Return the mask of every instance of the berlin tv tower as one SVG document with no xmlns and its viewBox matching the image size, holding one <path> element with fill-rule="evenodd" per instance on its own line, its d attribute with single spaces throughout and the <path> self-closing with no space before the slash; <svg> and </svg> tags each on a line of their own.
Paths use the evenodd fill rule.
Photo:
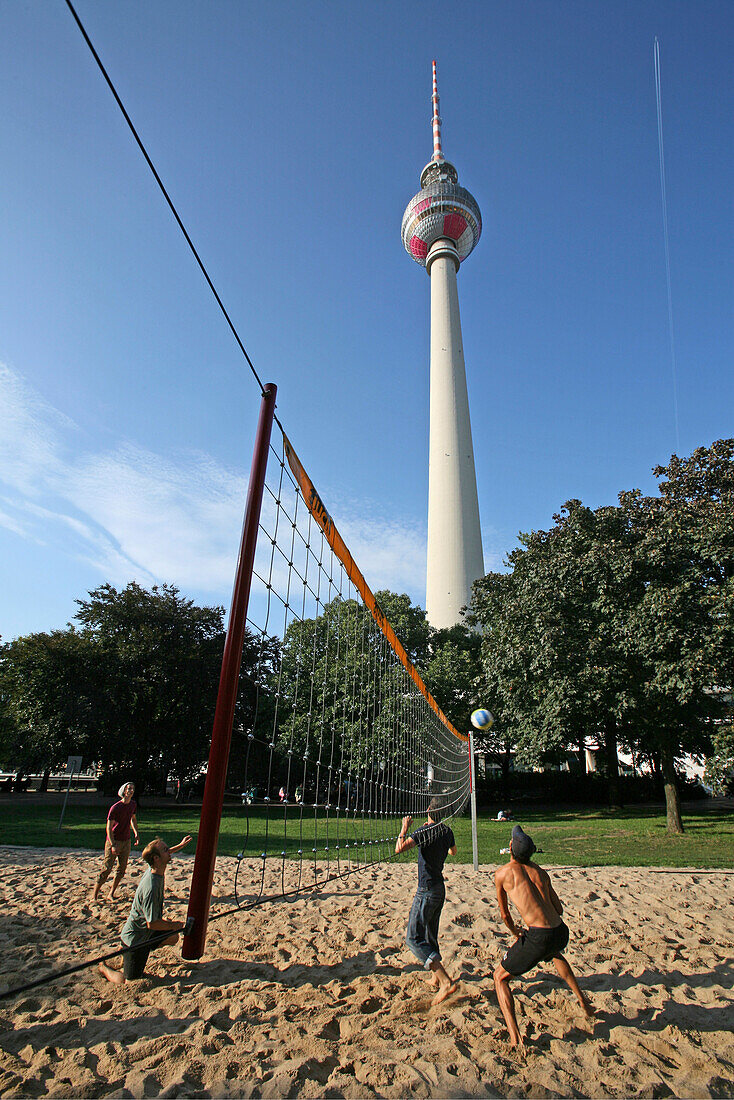
<svg viewBox="0 0 734 1100">
<path fill-rule="evenodd" d="M 436 64 L 433 60 L 433 157 L 420 175 L 421 190 L 410 200 L 403 217 L 401 234 L 406 251 L 429 273 L 431 285 L 429 488 L 426 604 L 427 620 L 435 628 L 451 627 L 462 620 L 461 609 L 470 602 L 472 583 L 484 574 L 481 533 L 456 277 L 461 262 L 472 252 L 481 235 L 481 214 L 475 198 L 458 183 L 458 173 L 442 154 Z"/>
</svg>

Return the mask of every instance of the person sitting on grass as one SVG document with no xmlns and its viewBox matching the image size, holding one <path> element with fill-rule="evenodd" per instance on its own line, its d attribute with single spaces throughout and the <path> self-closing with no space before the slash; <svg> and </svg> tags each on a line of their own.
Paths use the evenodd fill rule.
<svg viewBox="0 0 734 1100">
<path fill-rule="evenodd" d="M 178 933 L 184 929 L 186 922 L 163 920 L 163 900 L 166 869 L 173 854 L 191 843 L 192 837 L 187 834 L 177 845 L 170 847 L 160 838 L 151 841 L 142 852 L 142 857 L 149 866 L 137 888 L 128 918 L 121 932 L 121 940 L 124 946 L 135 949 L 123 953 L 123 970 L 111 968 L 100 961 L 98 968 L 101 974 L 109 981 L 116 984 L 139 979 L 143 976 L 150 951 L 160 946 L 175 945 L 179 938 Z M 165 938 L 159 938 L 164 931 L 171 933 Z M 148 946 L 150 940 L 158 941 Z"/>
<path fill-rule="evenodd" d="M 574 994 L 588 1017 L 593 1017 L 595 1010 L 579 986 L 571 968 L 562 954 L 569 941 L 569 930 L 561 918 L 563 907 L 546 872 L 530 860 L 537 847 L 518 824 L 513 827 L 510 849 L 511 860 L 496 871 L 495 882 L 500 913 L 505 924 L 516 939 L 494 971 L 494 983 L 500 1007 L 509 1031 L 511 1047 L 524 1046 L 524 1041 L 518 1030 L 513 998 L 509 985 L 511 979 L 522 975 L 542 962 L 553 960 L 557 972 Z M 514 921 L 509 911 L 508 896 L 528 926 L 524 932 Z"/>
<path fill-rule="evenodd" d="M 394 853 L 398 854 L 413 847 L 418 846 L 418 887 L 410 912 L 405 943 L 426 969 L 430 969 L 432 975 L 429 984 L 437 992 L 432 1001 L 433 1006 L 440 1003 L 457 990 L 457 983 L 450 978 L 442 964 L 438 941 L 439 922 L 445 899 L 445 885 L 442 871 L 447 854 L 456 855 L 457 849 L 453 831 L 442 822 L 442 800 L 435 796 L 429 803 L 426 823 L 407 836 L 412 820 L 410 816 L 404 817 Z"/>
</svg>

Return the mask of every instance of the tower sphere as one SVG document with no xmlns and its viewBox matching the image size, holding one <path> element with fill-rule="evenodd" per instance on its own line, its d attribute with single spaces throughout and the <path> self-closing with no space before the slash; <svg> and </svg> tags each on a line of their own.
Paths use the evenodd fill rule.
<svg viewBox="0 0 734 1100">
<path fill-rule="evenodd" d="M 419 265 L 425 266 L 429 250 L 435 241 L 448 238 L 454 243 L 461 262 L 471 253 L 480 238 L 482 225 L 480 211 L 476 201 L 469 191 L 458 184 L 458 175 L 453 165 L 442 159 L 432 160 L 423 170 L 420 180 L 422 189 L 411 199 L 403 215 L 401 234 L 405 249 Z"/>
</svg>

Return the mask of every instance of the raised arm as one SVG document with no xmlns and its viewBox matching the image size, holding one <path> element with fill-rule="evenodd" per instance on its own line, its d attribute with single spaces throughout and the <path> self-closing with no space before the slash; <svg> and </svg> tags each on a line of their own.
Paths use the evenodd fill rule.
<svg viewBox="0 0 734 1100">
<path fill-rule="evenodd" d="M 187 846 L 192 841 L 192 837 L 190 835 L 186 835 L 177 845 L 170 847 L 169 851 L 172 853 L 176 852 Z"/>
<path fill-rule="evenodd" d="M 406 815 L 403 819 L 400 833 L 397 839 L 395 847 L 395 854 L 398 854 L 415 846 L 415 841 L 407 835 L 408 830 L 412 822 L 412 818 Z"/>
</svg>

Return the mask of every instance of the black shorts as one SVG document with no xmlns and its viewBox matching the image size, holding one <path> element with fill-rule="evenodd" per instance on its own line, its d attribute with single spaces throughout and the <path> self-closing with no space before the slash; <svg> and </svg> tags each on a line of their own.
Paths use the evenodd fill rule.
<svg viewBox="0 0 734 1100">
<path fill-rule="evenodd" d="M 520 976 L 542 962 L 549 961 L 563 952 L 569 943 L 569 930 L 563 921 L 558 926 L 552 928 L 530 927 L 505 954 L 502 960 L 503 967 L 514 976 Z"/>
<path fill-rule="evenodd" d="M 135 980 L 139 979 L 143 976 L 149 955 L 152 948 L 144 944 L 127 951 L 123 954 L 123 973 L 126 980 Z"/>
</svg>

